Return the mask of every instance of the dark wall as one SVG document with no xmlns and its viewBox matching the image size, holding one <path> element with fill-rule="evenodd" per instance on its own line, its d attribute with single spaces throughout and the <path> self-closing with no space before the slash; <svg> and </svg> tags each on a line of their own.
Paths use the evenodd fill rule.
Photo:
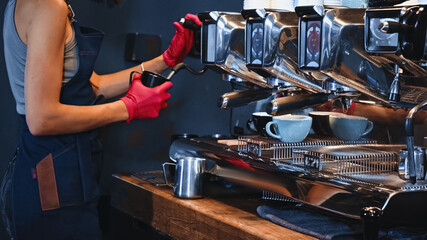
<svg viewBox="0 0 427 240">
<path fill-rule="evenodd" d="M 2 112 L 1 122 L 0 127 L 0 171 L 2 175 L 8 163 L 9 159 L 13 156 L 18 140 L 19 122 L 19 118 L 16 112 L 15 107 L 15 102 L 13 98 L 8 79 L 5 65 L 3 43 L 3 37 L 0 38 L 0 108 Z M 0 25 L 1 29 L 2 29 L 3 23 L 4 9 L 6 5 L 7 1 L 0 1 Z M 2 30 L 1 36 L 3 36 Z"/>
<path fill-rule="evenodd" d="M 16 146 L 18 142 L 19 123 L 20 119 L 16 112 L 15 107 L 15 102 L 13 98 L 8 79 L 5 65 L 3 43 L 3 34 L 1 30 L 0 47 L 0 103 L 1 115 L 4 116 L 0 118 L 0 175 L 2 180 L 5 171 L 9 161 L 12 157 L 15 151 Z M 3 29 L 3 23 L 4 9 L 6 5 L 7 1 L 0 1 L 0 28 Z M 0 239 L 6 239 L 7 234 L 4 227 L 2 220 L 0 226 Z"/>
</svg>

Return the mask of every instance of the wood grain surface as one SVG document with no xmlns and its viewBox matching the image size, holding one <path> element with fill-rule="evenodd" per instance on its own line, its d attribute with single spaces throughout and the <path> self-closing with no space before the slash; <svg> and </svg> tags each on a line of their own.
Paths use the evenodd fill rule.
<svg viewBox="0 0 427 240">
<path fill-rule="evenodd" d="M 247 240 L 256 239 L 290 239 L 294 240 L 305 239 L 315 239 L 315 238 L 287 229 L 259 217 L 256 212 L 256 208 L 259 204 L 260 198 L 250 197 L 241 198 L 248 195 L 235 194 L 241 197 L 222 197 L 219 195 L 208 196 L 201 199 L 187 200 L 174 197 L 172 188 L 165 186 L 161 187 L 155 186 L 132 176 L 131 174 L 114 174 L 113 188 L 111 202 L 112 206 L 132 216 L 175 239 L 203 239 L 228 240 L 243 239 Z"/>
</svg>

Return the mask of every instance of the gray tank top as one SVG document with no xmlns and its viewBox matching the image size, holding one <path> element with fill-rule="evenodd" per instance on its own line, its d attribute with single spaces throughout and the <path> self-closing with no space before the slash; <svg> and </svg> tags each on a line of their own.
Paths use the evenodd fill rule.
<svg viewBox="0 0 427 240">
<path fill-rule="evenodd" d="M 9 0 L 5 10 L 3 31 L 4 47 L 5 60 L 10 84 L 16 103 L 16 109 L 18 114 L 25 115 L 25 71 L 27 51 L 27 47 L 20 38 L 17 32 L 14 20 L 14 16 L 16 0 Z M 78 59 L 78 52 L 77 45 L 74 34 L 73 35 L 72 40 L 65 45 L 64 55 L 63 84 L 69 81 L 77 73 L 79 64 Z"/>
</svg>

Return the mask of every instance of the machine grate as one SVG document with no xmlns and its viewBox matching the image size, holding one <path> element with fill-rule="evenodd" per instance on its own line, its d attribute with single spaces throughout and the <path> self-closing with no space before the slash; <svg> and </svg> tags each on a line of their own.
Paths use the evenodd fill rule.
<svg viewBox="0 0 427 240">
<path fill-rule="evenodd" d="M 295 149 L 293 153 L 293 158 L 292 163 L 295 165 L 303 166 L 307 168 L 316 169 L 320 171 L 334 173 L 338 175 L 344 175 L 384 173 L 388 173 L 397 171 L 400 158 L 399 156 L 399 152 L 404 145 L 369 144 L 368 144 L 362 145 L 352 145 L 326 146 L 303 149 Z"/>
<path fill-rule="evenodd" d="M 287 143 L 281 142 L 280 140 L 256 135 L 251 135 L 247 136 L 243 136 L 239 137 L 238 142 L 238 151 L 269 159 L 273 161 L 284 161 L 291 160 L 293 156 L 293 149 L 303 149 L 313 147 L 325 146 L 342 145 L 376 144 L 376 140 L 365 140 L 363 139 L 355 141 L 347 141 L 341 140 L 334 138 L 322 137 L 314 135 L 309 135 L 303 142 Z"/>
</svg>

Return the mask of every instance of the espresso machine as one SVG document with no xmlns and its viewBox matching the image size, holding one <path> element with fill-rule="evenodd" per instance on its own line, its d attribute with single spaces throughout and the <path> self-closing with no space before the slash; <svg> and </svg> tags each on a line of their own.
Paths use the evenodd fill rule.
<svg viewBox="0 0 427 240">
<path fill-rule="evenodd" d="M 235 91 L 222 95 L 218 100 L 218 107 L 223 108 L 231 108 L 246 105 L 252 102 L 267 98 L 273 94 L 273 86 L 269 83 L 267 78 L 247 68 L 244 53 L 244 43 L 245 21 L 240 13 L 211 11 L 197 14 L 202 23 L 201 32 L 201 57 L 202 63 L 222 75 L 223 80 L 229 81 Z"/>
<path fill-rule="evenodd" d="M 425 42 L 423 34 L 419 29 L 414 30 L 420 37 L 412 44 L 407 41 L 415 41 L 413 37 L 409 40 L 399 39 L 396 33 L 388 34 L 379 29 L 379 25 L 384 19 L 389 21 L 391 26 L 397 25 L 396 20 L 400 17 L 395 15 L 387 16 L 383 13 L 390 10 L 337 8 L 328 9 L 321 6 L 308 6 L 304 7 L 297 7 L 296 11 L 300 18 L 299 29 L 299 65 L 300 69 L 319 71 L 329 76 L 338 82 L 354 89 L 361 93 L 378 104 L 402 108 L 411 108 L 427 98 L 425 90 L 427 82 L 425 80 L 427 73 L 422 64 L 418 64 L 412 56 L 416 51 L 418 60 L 421 58 L 419 52 L 423 52 Z M 396 49 L 399 41 L 415 47 L 410 53 Z M 394 14 L 398 13 L 401 9 L 395 9 Z M 418 28 L 425 29 L 425 27 L 416 25 Z M 422 40 L 422 44 L 417 42 Z"/>
<path fill-rule="evenodd" d="M 322 88 L 321 81 L 306 73 L 298 70 L 297 64 L 298 38 L 297 39 L 298 26 L 297 17 L 295 12 L 259 9 L 253 10 L 243 10 L 242 15 L 246 20 L 245 50 L 246 66 L 250 69 L 268 78 L 277 79 L 272 85 L 284 85 L 291 84 L 312 93 L 325 92 Z"/>
<path fill-rule="evenodd" d="M 422 6 L 382 9 L 352 9 L 339 7 L 333 8 L 321 6 L 296 7 L 296 13 L 259 9 L 243 11 L 241 15 L 210 12 L 198 14 L 202 21 L 202 62 L 244 80 L 260 89 L 269 89 L 269 95 L 277 93 L 277 89 L 298 89 L 297 93 L 284 96 L 294 102 L 304 97 L 302 106 L 312 106 L 338 97 L 344 102 L 348 100 L 394 108 L 412 109 L 407 119 L 408 145 L 377 144 L 375 140 L 342 141 L 335 139 L 308 138 L 300 143 L 283 143 L 277 140 L 248 136 L 219 139 L 203 138 L 179 139 L 172 143 L 169 153 L 171 159 L 186 157 L 198 157 L 206 159 L 206 173 L 271 194 L 318 208 L 345 217 L 361 220 L 369 232 L 369 225 L 382 223 L 391 226 L 426 224 L 427 204 L 427 186 L 424 155 L 414 155 L 412 120 L 415 114 L 427 105 L 426 38 L 424 11 Z M 218 49 L 214 55 L 209 51 L 228 41 L 227 46 L 232 46 L 233 37 L 238 31 L 245 48 L 229 50 L 219 62 Z M 400 150 L 407 147 L 407 160 L 403 170 L 406 174 L 399 174 L 401 159 Z M 279 114 L 295 110 L 291 105 L 281 102 Z M 238 24 L 226 20 L 232 16 L 238 19 Z M 224 26 L 233 26 L 239 26 L 235 31 Z M 216 46 L 211 34 L 216 33 Z"/>
<path fill-rule="evenodd" d="M 245 20 L 241 13 L 211 11 L 197 14 L 202 22 L 201 33 L 201 61 L 206 66 L 221 74 L 223 79 L 229 82 L 233 90 L 232 92 L 226 93 L 219 97 L 217 103 L 217 107 L 225 109 L 230 109 L 233 123 L 232 131 L 237 134 L 242 134 L 249 131 L 246 125 L 246 121 L 249 114 L 257 109 L 262 109 L 264 104 L 270 99 L 274 98 L 278 94 L 283 93 L 293 87 L 290 84 L 274 77 L 265 75 L 251 69 L 246 66 L 245 50 Z"/>
<path fill-rule="evenodd" d="M 424 69 L 427 69 L 427 11 L 424 5 L 414 6 L 394 7 L 379 9 L 370 9 L 366 11 L 365 18 L 365 50 L 370 53 L 375 54 L 390 54 L 398 55 L 405 59 L 405 62 L 413 62 Z M 417 105 L 411 109 L 406 118 L 405 126 L 408 160 L 404 170 L 412 183 L 414 183 L 419 179 L 427 180 L 427 176 L 423 176 L 422 165 L 416 160 L 416 150 L 414 146 L 414 128 L 413 124 L 416 113 L 427 106 L 427 75 L 421 72 L 421 77 L 408 80 L 404 84 L 406 88 L 402 86 L 400 74 L 397 73 L 390 87 L 389 96 L 389 101 L 393 103 L 398 103 L 402 101 L 410 102 Z"/>
<path fill-rule="evenodd" d="M 281 89 L 281 93 L 278 98 L 271 100 L 267 107 L 266 112 L 273 115 L 282 114 L 286 112 L 292 112 L 301 108 L 298 103 L 307 105 L 304 107 L 309 107 L 308 102 L 327 101 L 326 91 L 322 87 L 322 79 L 317 79 L 309 73 L 303 72 L 298 69 L 297 62 L 298 39 L 297 36 L 298 29 L 297 17 L 295 12 L 277 10 L 254 9 L 252 10 L 243 10 L 242 15 L 246 20 L 245 50 L 246 66 L 250 69 L 269 79 L 273 79 L 270 84 Z M 289 99 L 289 97 L 293 100 L 302 98 L 306 101 L 295 101 L 283 103 L 283 99 Z"/>
<path fill-rule="evenodd" d="M 243 10 L 242 13 L 246 20 L 246 36 L 245 48 L 246 64 L 248 68 L 265 76 L 275 78 L 293 84 L 298 89 L 293 89 L 290 93 L 271 101 L 266 110 L 269 114 L 276 115 L 291 113 L 297 110 L 321 104 L 332 99 L 339 99 L 343 96 L 358 94 L 352 89 L 339 83 L 330 77 L 318 71 L 311 71 L 301 70 L 298 65 L 298 46 L 299 42 L 298 31 L 298 18 L 295 12 L 276 10 L 254 9 L 256 10 Z"/>
<path fill-rule="evenodd" d="M 409 159 L 406 170 L 411 177 L 411 182 L 415 182 L 417 178 L 424 179 L 424 175 L 415 176 L 415 172 L 423 166 L 414 165 L 413 134 L 413 115 L 426 105 L 427 95 L 427 76 L 425 59 L 426 45 L 426 32 L 427 16 L 423 6 L 412 6 L 383 8 L 361 9 L 326 9 L 321 6 L 312 6 L 310 7 L 297 7 L 296 11 L 300 17 L 300 36 L 299 64 L 301 69 L 318 70 L 334 78 L 339 82 L 357 90 L 362 93 L 376 104 L 397 108 L 414 108 L 406 122 L 407 146 Z"/>
</svg>

